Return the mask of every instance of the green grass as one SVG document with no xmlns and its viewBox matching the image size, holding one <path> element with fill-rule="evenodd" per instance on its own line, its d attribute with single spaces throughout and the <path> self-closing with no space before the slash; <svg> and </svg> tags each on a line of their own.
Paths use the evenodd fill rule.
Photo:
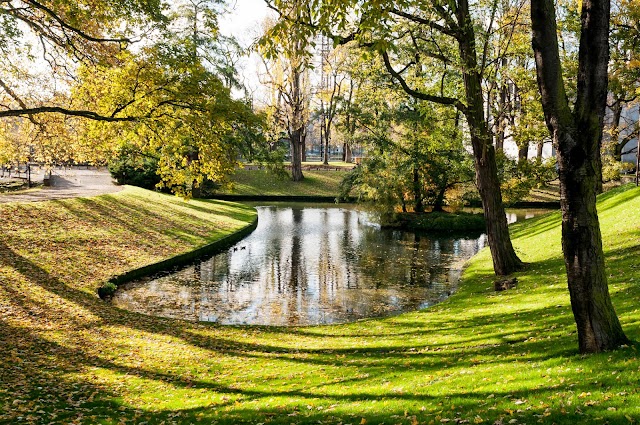
<svg viewBox="0 0 640 425">
<path fill-rule="evenodd" d="M 289 178 L 280 178 L 267 171 L 261 170 L 250 170 L 238 169 L 233 177 L 234 185 L 234 189 L 228 193 L 236 195 L 259 195 L 282 196 L 327 196 L 336 197 L 340 194 L 339 186 L 347 171 L 316 171 L 302 170 L 305 178 L 302 182 L 294 182 Z"/>
<path fill-rule="evenodd" d="M 3 221 L 0 251 L 0 356 L 0 423 L 118 423 L 387 424 L 497 423 L 502 424 L 637 424 L 640 412 L 638 344 L 609 353 L 579 356 L 560 250 L 559 212 L 520 223 L 513 230 L 515 248 L 531 267 L 519 275 L 519 288 L 495 294 L 489 254 L 486 249 L 470 262 L 460 290 L 447 301 L 424 311 L 336 326 L 285 328 L 219 326 L 150 317 L 118 310 L 96 298 L 94 287 L 113 273 L 205 242 L 222 224 L 235 219 L 224 231 L 249 220 L 252 211 L 224 203 L 183 202 L 177 199 L 130 189 L 121 194 L 85 200 L 0 206 Z M 640 336 L 640 284 L 640 189 L 625 187 L 601 196 L 599 207 L 613 301 L 627 335 L 636 342 Z"/>
</svg>

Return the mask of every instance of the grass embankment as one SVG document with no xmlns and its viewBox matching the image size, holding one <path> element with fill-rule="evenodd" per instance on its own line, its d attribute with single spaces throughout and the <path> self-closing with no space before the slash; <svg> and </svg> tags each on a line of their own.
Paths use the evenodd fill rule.
<svg viewBox="0 0 640 425">
<path fill-rule="evenodd" d="M 195 203 L 184 205 L 177 199 L 128 191 L 118 195 L 85 200 L 0 206 L 3 221 L 0 251 L 0 356 L 0 423 L 216 423 L 439 424 L 444 423 L 561 424 L 629 424 L 640 419 L 638 344 L 615 352 L 583 357 L 579 355 L 561 256 L 558 212 L 521 223 L 513 228 L 515 247 L 531 269 L 518 275 L 518 289 L 493 293 L 491 263 L 486 249 L 469 264 L 461 290 L 444 303 L 420 312 L 338 326 L 299 328 L 225 327 L 149 317 L 116 309 L 95 297 L 95 286 L 114 273 L 204 242 L 224 223 L 224 233 L 246 221 L 252 213 L 227 204 Z M 640 219 L 640 189 L 628 188 L 601 196 L 599 207 L 613 300 L 628 336 L 637 341 L 640 336 Z M 221 208 L 215 220 L 205 211 Z M 241 219 L 228 225 L 229 216 Z"/>
<path fill-rule="evenodd" d="M 280 178 L 270 172 L 263 170 L 250 170 L 238 169 L 233 177 L 234 185 L 234 189 L 227 194 L 253 196 L 257 195 L 264 196 L 296 196 L 319 197 L 337 197 L 340 192 L 339 186 L 343 178 L 348 171 L 343 171 L 327 170 L 317 171 L 303 170 L 304 180 L 300 182 L 294 182 L 289 178 Z"/>
</svg>

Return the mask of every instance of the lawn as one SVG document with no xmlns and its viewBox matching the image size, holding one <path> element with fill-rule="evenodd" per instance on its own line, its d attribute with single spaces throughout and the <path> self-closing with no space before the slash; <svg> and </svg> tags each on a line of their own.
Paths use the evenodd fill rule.
<svg viewBox="0 0 640 425">
<path fill-rule="evenodd" d="M 499 293 L 492 292 L 491 263 L 487 249 L 470 261 L 460 290 L 447 301 L 428 309 L 385 319 L 366 320 L 346 325 L 290 328 L 219 326 L 156 318 L 119 310 L 96 298 L 95 287 L 113 274 L 203 244 L 251 221 L 252 210 L 220 202 L 183 201 L 137 189 L 127 189 L 122 193 L 89 199 L 0 206 L 3 221 L 0 251 L 0 356 L 0 423 L 167 424 L 178 423 L 259 424 L 422 424 L 463 423 L 514 424 L 637 423 L 640 413 L 638 343 L 611 353 L 579 356 L 560 249 L 559 212 L 539 217 L 513 226 L 514 246 L 530 269 L 518 274 L 519 288 Z M 640 189 L 627 186 L 601 196 L 599 206 L 613 300 L 627 335 L 636 342 L 640 336 Z"/>
<path fill-rule="evenodd" d="M 322 196 L 337 197 L 340 192 L 339 186 L 342 180 L 348 171 L 337 171 L 333 170 L 321 171 L 302 170 L 305 178 L 302 182 L 294 182 L 289 178 L 280 178 L 270 172 L 263 170 L 250 170 L 238 169 L 233 177 L 234 187 L 228 194 L 241 195 L 297 196 Z"/>
</svg>

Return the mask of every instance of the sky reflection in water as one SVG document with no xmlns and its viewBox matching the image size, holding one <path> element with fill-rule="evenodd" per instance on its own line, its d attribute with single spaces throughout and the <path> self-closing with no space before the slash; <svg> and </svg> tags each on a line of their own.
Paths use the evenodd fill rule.
<svg viewBox="0 0 640 425">
<path fill-rule="evenodd" d="M 381 229 L 369 221 L 366 213 L 353 208 L 282 207 L 268 206 L 259 208 L 259 227 L 249 236 L 227 251 L 171 274 L 160 277 L 156 276 L 129 284 L 114 297 L 113 303 L 121 308 L 158 316 L 225 324 L 300 325 L 337 323 L 419 309 L 442 300 L 455 290 L 463 263 L 485 245 L 485 237 L 466 238 L 426 235 Z"/>
</svg>

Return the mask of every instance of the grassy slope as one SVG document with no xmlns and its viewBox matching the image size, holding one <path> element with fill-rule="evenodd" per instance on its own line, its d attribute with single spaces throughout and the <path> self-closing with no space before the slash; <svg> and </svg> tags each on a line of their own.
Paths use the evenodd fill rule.
<svg viewBox="0 0 640 425">
<path fill-rule="evenodd" d="M 160 257 L 179 247 L 168 246 L 171 234 L 184 239 L 178 245 L 197 243 L 179 223 L 159 226 L 155 203 L 143 214 L 136 194 L 126 192 L 122 197 L 110 196 L 100 200 L 59 202 L 45 205 L 0 207 L 3 218 L 0 275 L 4 282 L 0 289 L 0 355 L 0 421 L 15 422 L 19 416 L 34 423 L 230 423 L 350 423 L 354 424 L 479 423 L 630 423 L 640 417 L 638 344 L 615 352 L 585 357 L 576 354 L 577 342 L 564 279 L 559 243 L 559 214 L 546 215 L 514 227 L 515 246 L 532 268 L 520 275 L 519 289 L 496 294 L 490 290 L 492 278 L 487 250 L 471 261 L 461 290 L 448 301 L 429 309 L 382 320 L 369 320 L 341 326 L 298 328 L 223 327 L 152 318 L 115 309 L 94 297 L 93 288 L 115 270 L 133 266 L 138 261 Z M 636 341 L 640 336 L 639 284 L 640 230 L 640 188 L 605 195 L 599 203 L 613 299 L 627 334 Z M 122 240 L 93 238 L 86 230 L 107 235 L 113 225 Z M 128 221 L 126 209 L 151 227 Z M 191 207 L 167 207 L 181 210 L 178 219 Z M 90 258 L 93 264 L 79 263 Z"/>
<path fill-rule="evenodd" d="M 229 193 L 238 195 L 311 196 L 331 196 L 335 197 L 339 195 L 339 184 L 348 171 L 303 171 L 305 178 L 302 182 L 294 182 L 289 179 L 281 179 L 266 171 L 258 170 L 237 170 L 233 178 L 235 188 Z"/>
</svg>

